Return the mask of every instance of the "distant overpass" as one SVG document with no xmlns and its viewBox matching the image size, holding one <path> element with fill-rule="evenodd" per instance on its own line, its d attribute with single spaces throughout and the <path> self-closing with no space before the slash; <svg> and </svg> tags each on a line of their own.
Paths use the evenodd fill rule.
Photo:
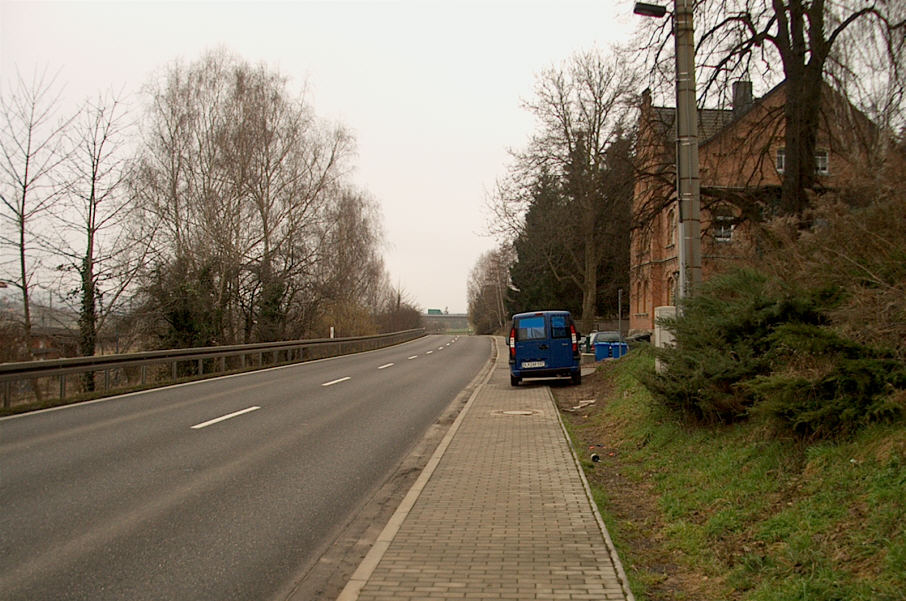
<svg viewBox="0 0 906 601">
<path fill-rule="evenodd" d="M 430 333 L 459 332 L 468 332 L 471 330 L 468 318 L 468 314 L 446 314 L 429 310 L 427 314 L 422 315 L 426 330 Z"/>
</svg>

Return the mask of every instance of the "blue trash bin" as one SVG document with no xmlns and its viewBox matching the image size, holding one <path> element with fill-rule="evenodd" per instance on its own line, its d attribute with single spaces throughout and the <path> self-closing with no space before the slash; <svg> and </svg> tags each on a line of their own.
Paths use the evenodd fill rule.
<svg viewBox="0 0 906 601">
<path fill-rule="evenodd" d="M 610 358 L 619 358 L 628 353 L 628 344 L 621 342 L 597 342 L 594 344 L 595 348 L 595 360 L 598 361 Z"/>
<path fill-rule="evenodd" d="M 611 343 L 605 342 L 597 342 L 594 344 L 595 348 L 595 360 L 598 361 L 612 357 L 611 356 Z"/>
</svg>

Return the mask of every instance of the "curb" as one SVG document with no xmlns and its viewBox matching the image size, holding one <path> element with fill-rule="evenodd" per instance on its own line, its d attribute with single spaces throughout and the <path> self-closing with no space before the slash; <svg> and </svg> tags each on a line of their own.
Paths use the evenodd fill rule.
<svg viewBox="0 0 906 601">
<path fill-rule="evenodd" d="M 571 450 L 576 470 L 580 477 L 589 503 L 604 539 L 608 554 L 619 579 L 626 601 L 636 601 L 630 588 L 628 579 L 621 562 L 617 551 L 599 511 L 583 469 L 576 449 L 563 421 L 557 404 L 550 387 L 546 387 L 548 395 L 564 436 Z"/>
</svg>

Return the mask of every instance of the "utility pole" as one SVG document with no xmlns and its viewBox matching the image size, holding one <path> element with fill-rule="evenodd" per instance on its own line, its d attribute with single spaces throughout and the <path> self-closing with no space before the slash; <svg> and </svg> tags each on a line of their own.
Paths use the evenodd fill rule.
<svg viewBox="0 0 906 601">
<path fill-rule="evenodd" d="M 674 28 L 676 69 L 676 117 L 677 197 L 679 206 L 678 233 L 679 244 L 678 255 L 679 264 L 678 299 L 690 297 L 696 293 L 702 281 L 701 263 L 702 257 L 701 246 L 700 195 L 697 118 L 694 49 L 693 0 L 674 0 L 673 24 Z M 636 2 L 634 10 L 636 14 L 660 18 L 666 14 L 666 9 L 662 6 Z"/>
<path fill-rule="evenodd" d="M 679 276 L 680 298 L 692 297 L 702 282 L 701 262 L 700 182 L 699 175 L 696 92 L 694 54 L 693 0 L 674 0 L 675 7 L 674 21 L 676 64 L 677 142 L 677 189 L 679 204 L 680 265 Z"/>
</svg>

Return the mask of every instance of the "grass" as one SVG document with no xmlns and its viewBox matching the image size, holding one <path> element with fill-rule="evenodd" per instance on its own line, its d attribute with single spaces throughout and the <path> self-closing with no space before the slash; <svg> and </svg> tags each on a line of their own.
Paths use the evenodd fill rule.
<svg viewBox="0 0 906 601">
<path fill-rule="evenodd" d="M 633 590 L 639 600 L 690 599 L 840 601 L 906 600 L 906 429 L 902 423 L 869 427 L 848 441 L 811 444 L 777 436 L 768 423 L 755 421 L 729 426 L 704 428 L 685 425 L 665 409 L 657 406 L 632 375 L 651 360 L 640 353 L 607 364 L 583 384 L 584 392 L 566 388 L 554 390 L 562 407 L 573 406 L 567 394 L 595 395 L 599 402 L 580 413 L 563 414 L 577 448 L 596 443 L 609 450 L 600 463 L 583 462 L 594 495 L 629 574 Z"/>
</svg>

